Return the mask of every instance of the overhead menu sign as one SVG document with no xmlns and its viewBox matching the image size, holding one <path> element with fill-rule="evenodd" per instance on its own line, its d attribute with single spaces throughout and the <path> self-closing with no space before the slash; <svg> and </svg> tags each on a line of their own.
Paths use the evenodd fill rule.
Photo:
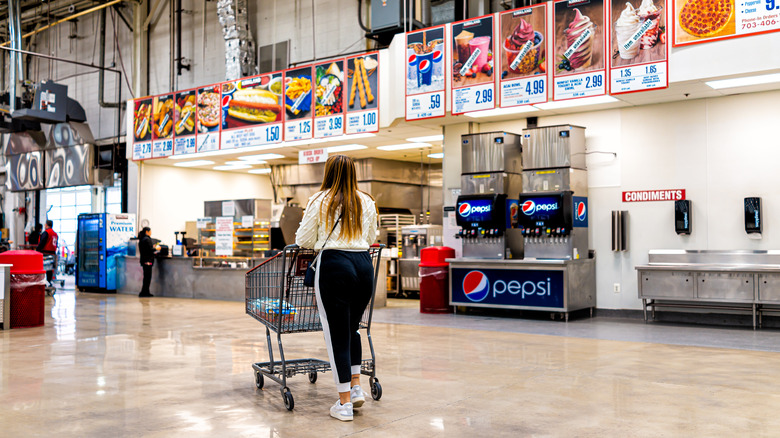
<svg viewBox="0 0 780 438">
<path fill-rule="evenodd" d="M 221 103 L 221 88 L 220 84 L 199 88 L 197 91 L 197 122 L 196 151 L 201 152 L 214 151 L 220 148 Z"/>
<path fill-rule="evenodd" d="M 191 90 L 181 91 L 176 93 L 174 98 L 175 102 L 174 121 L 174 149 L 173 154 L 178 155 L 196 153 L 196 122 L 198 109 L 197 102 L 197 89 Z"/>
<path fill-rule="evenodd" d="M 379 87 L 378 83 L 379 59 L 378 52 L 371 52 L 366 54 L 347 58 L 347 107 L 345 132 L 349 134 L 375 132 L 379 131 L 378 104 L 378 97 Z"/>
<path fill-rule="evenodd" d="M 327 160 L 328 156 L 327 148 L 321 148 L 317 149 L 299 151 L 299 164 L 308 164 L 323 163 Z"/>
<path fill-rule="evenodd" d="M 666 42 L 666 0 L 611 0 L 609 40 L 610 54 L 610 94 L 617 94 L 663 88 L 668 87 L 668 46 Z"/>
<path fill-rule="evenodd" d="M 451 49 L 453 66 L 451 75 L 452 93 L 452 106 L 451 111 L 452 115 L 468 112 L 492 109 L 496 107 L 494 70 L 495 60 L 494 22 L 493 15 L 485 16 L 458 22 L 452 24 L 452 42 Z"/>
<path fill-rule="evenodd" d="M 152 154 L 152 158 L 160 158 L 172 155 L 173 151 L 174 102 L 174 95 L 171 94 L 157 96 L 153 99 L 152 126 L 153 149 Z"/>
<path fill-rule="evenodd" d="M 562 0 L 554 2 L 554 25 L 555 29 L 554 46 L 554 56 L 548 60 L 548 67 L 553 69 L 553 100 L 559 100 L 606 95 L 605 17 L 604 0 Z"/>
<path fill-rule="evenodd" d="M 232 149 L 273 143 L 279 141 L 283 122 L 282 99 L 283 80 L 282 73 L 278 72 L 223 83 L 221 87 L 221 121 L 222 125 L 221 142 L 221 149 Z"/>
<path fill-rule="evenodd" d="M 546 49 L 548 43 L 547 20 L 547 4 L 543 3 L 530 7 L 512 10 L 499 15 L 499 50 L 501 71 L 500 80 L 500 106 L 505 107 L 541 103 L 548 101 Z"/>
<path fill-rule="evenodd" d="M 150 97 L 136 99 L 134 103 L 133 132 L 133 152 L 132 154 L 133 160 L 140 160 L 152 158 L 152 112 L 154 99 Z"/>
<path fill-rule="evenodd" d="M 680 46 L 771 32 L 776 32 L 780 30 L 780 0 L 674 0 L 674 24 L 673 31 L 675 47 Z"/>
<path fill-rule="evenodd" d="M 313 116 L 312 112 L 314 91 L 312 85 L 312 66 L 308 66 L 285 71 L 284 75 L 285 89 L 284 96 L 285 118 L 284 141 L 290 141 L 311 139 L 313 136 L 312 123 L 313 125 Z"/>
<path fill-rule="evenodd" d="M 336 136 L 344 134 L 344 80 L 345 60 L 336 60 L 331 62 L 320 64 L 314 67 L 315 80 L 314 85 L 315 104 L 314 137 L 319 138 Z"/>
<path fill-rule="evenodd" d="M 406 34 L 406 52 L 405 73 L 406 95 L 406 120 L 420 120 L 445 116 L 445 74 L 447 70 L 445 64 L 445 26 L 440 26 Z"/>
</svg>

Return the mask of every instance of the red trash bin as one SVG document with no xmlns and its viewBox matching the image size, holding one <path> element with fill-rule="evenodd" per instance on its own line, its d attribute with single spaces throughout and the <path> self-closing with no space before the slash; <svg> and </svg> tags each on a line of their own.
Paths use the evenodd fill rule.
<svg viewBox="0 0 780 438">
<path fill-rule="evenodd" d="M 445 262 L 445 259 L 455 257 L 455 250 L 452 248 L 440 246 L 438 247 L 428 247 L 421 250 L 421 261 L 419 265 L 420 285 L 420 313 L 450 313 L 454 310 L 449 304 L 449 296 L 448 292 L 449 284 L 449 263 Z"/>
<path fill-rule="evenodd" d="M 8 251 L 0 254 L 0 264 L 8 264 L 12 265 L 10 272 L 10 308 L 10 328 L 35 327 L 44 325 L 46 276 L 43 267 L 43 255 L 35 251 Z"/>
</svg>

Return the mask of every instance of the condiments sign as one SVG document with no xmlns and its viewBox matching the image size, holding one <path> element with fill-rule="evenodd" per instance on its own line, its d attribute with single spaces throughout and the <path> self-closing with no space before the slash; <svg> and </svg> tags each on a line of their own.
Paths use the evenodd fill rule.
<svg viewBox="0 0 780 438">
<path fill-rule="evenodd" d="M 627 191 L 622 193 L 622 202 L 639 202 L 662 201 L 670 201 L 685 200 L 685 189 L 673 189 L 671 190 L 661 190 L 639 191 Z"/>
</svg>

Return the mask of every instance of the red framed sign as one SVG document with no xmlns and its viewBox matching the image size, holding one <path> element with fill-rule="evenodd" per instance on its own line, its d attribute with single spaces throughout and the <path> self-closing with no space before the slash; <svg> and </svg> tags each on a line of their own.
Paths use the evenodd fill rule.
<svg viewBox="0 0 780 438">
<path fill-rule="evenodd" d="M 347 58 L 347 94 L 346 119 L 345 134 L 379 132 L 378 96 L 379 92 L 378 72 L 379 68 L 379 52 L 372 52 Z"/>
<path fill-rule="evenodd" d="M 675 47 L 780 31 L 780 0 L 747 0 L 743 1 L 727 0 L 673 0 L 674 9 L 673 14 L 673 43 Z"/>
<path fill-rule="evenodd" d="M 197 89 L 190 89 L 176 92 L 174 96 L 174 146 L 173 155 L 180 155 L 191 154 L 196 152 L 196 128 L 198 107 L 197 102 Z"/>
<path fill-rule="evenodd" d="M 314 137 L 319 138 L 343 135 L 344 131 L 344 97 L 345 59 L 340 59 L 316 65 L 314 69 L 315 83 L 314 82 L 315 99 Z"/>
<path fill-rule="evenodd" d="M 445 74 L 449 71 L 446 67 L 446 25 L 406 33 L 405 89 L 406 95 L 405 117 L 406 121 L 444 117 L 446 104 L 445 91 Z"/>
<path fill-rule="evenodd" d="M 457 22 L 451 24 L 452 33 L 450 53 L 453 66 L 450 76 L 452 93 L 452 107 L 450 112 L 454 115 L 477 111 L 492 109 L 496 107 L 494 70 L 496 49 L 495 39 L 495 25 L 494 14 Z"/>
<path fill-rule="evenodd" d="M 548 10 L 546 2 L 534 6 L 507 11 L 499 15 L 499 47 L 498 51 L 500 58 L 500 107 L 509 107 L 547 102 L 547 51 L 548 41 L 547 16 Z"/>
<path fill-rule="evenodd" d="M 609 54 L 610 52 L 610 94 L 618 94 L 668 88 L 668 68 L 669 48 L 666 37 L 666 0 L 611 0 L 610 5 Z"/>
<path fill-rule="evenodd" d="M 603 0 L 561 0 L 553 3 L 554 29 L 554 58 L 548 61 L 549 68 L 553 69 L 553 100 L 557 101 L 602 95 L 606 94 L 606 51 L 605 10 Z"/>
<path fill-rule="evenodd" d="M 221 115 L 222 111 L 221 106 L 221 84 L 214 84 L 197 89 L 197 100 L 198 104 L 197 113 L 197 117 L 196 152 L 203 152 L 219 150 L 220 146 L 220 139 Z"/>
</svg>

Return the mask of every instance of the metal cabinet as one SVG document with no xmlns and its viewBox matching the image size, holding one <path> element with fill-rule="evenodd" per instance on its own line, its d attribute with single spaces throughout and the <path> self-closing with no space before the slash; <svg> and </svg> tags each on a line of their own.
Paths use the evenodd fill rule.
<svg viewBox="0 0 780 438">
<path fill-rule="evenodd" d="M 697 298 L 712 301 L 741 301 L 752 302 L 754 299 L 754 274 L 750 273 L 718 272 L 702 272 L 696 274 L 696 288 Z"/>
<path fill-rule="evenodd" d="M 639 292 L 640 298 L 688 299 L 693 299 L 695 295 L 694 287 L 695 289 L 694 274 L 691 272 L 679 271 L 640 271 L 640 279 Z"/>
<path fill-rule="evenodd" d="M 773 302 L 780 303 L 780 274 L 758 274 L 758 300 L 761 302 Z"/>
</svg>

